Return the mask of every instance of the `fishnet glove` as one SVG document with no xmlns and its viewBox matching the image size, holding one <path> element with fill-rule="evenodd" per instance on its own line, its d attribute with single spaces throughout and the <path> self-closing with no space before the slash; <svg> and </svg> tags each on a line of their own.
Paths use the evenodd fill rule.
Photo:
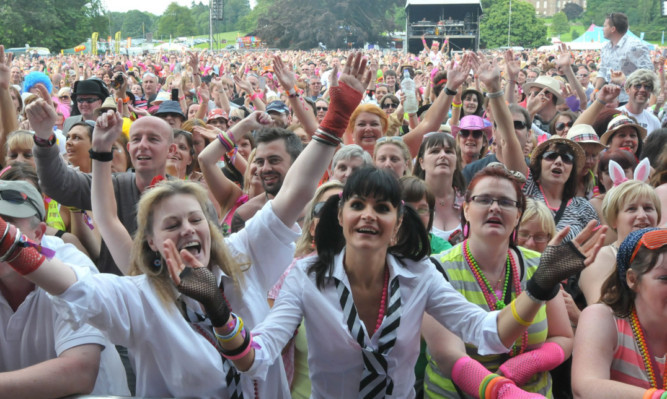
<svg viewBox="0 0 667 399">
<path fill-rule="evenodd" d="M 563 280 L 583 270 L 585 257 L 570 240 L 569 242 L 555 246 L 551 245 L 547 247 L 545 251 L 541 255 L 539 267 L 527 284 L 527 290 L 529 295 L 539 300 L 547 301 L 555 297 L 559 293 L 559 288 L 558 284 Z"/>
<path fill-rule="evenodd" d="M 563 349 L 557 344 L 553 342 L 547 342 L 538 349 L 532 350 L 511 358 L 506 361 L 499 367 L 499 371 L 506 377 L 515 382 L 517 386 L 523 386 L 536 374 L 542 372 L 551 370 L 561 364 L 564 360 L 565 355 Z"/>
<path fill-rule="evenodd" d="M 177 287 L 178 291 L 187 296 L 200 302 L 204 307 L 214 327 L 221 327 L 227 323 L 231 313 L 216 283 L 216 279 L 212 272 L 204 267 L 195 268 L 187 267 L 179 274 L 181 282 Z"/>
</svg>

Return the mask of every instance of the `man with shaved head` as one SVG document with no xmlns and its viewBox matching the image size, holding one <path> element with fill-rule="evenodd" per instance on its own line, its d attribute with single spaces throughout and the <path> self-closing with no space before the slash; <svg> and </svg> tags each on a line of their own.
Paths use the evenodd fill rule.
<svg viewBox="0 0 667 399">
<path fill-rule="evenodd" d="M 118 217 L 130 234 L 136 231 L 136 206 L 142 193 L 156 176 L 165 176 L 167 156 L 170 150 L 175 150 L 172 129 L 163 119 L 150 116 L 141 118 L 131 125 L 127 148 L 135 171 L 114 174 L 112 178 L 118 209 Z M 68 167 L 59 154 L 58 147 L 54 145 L 52 126 L 55 124 L 56 114 L 52 106 L 40 99 L 28 106 L 27 112 L 31 125 L 35 131 L 35 145 L 33 150 L 41 187 L 46 194 L 61 204 L 91 211 L 91 188 L 92 176 Z M 103 240 L 97 264 L 100 272 L 107 273 L 122 274 L 114 262 Z M 103 157 L 108 153 L 104 150 L 93 147 L 91 157 L 96 155 Z"/>
</svg>

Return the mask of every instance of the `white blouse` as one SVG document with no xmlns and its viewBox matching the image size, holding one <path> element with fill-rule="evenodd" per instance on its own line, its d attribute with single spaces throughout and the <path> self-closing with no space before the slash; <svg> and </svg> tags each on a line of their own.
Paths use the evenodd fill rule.
<svg viewBox="0 0 667 399">
<path fill-rule="evenodd" d="M 219 353 L 208 340 L 190 326 L 175 303 L 165 304 L 160 300 L 154 287 L 146 276 L 121 277 L 108 274 L 94 275 L 82 274 L 77 270 L 79 280 L 61 295 L 53 297 L 53 301 L 66 320 L 76 327 L 89 323 L 105 332 L 113 343 L 128 347 L 136 372 L 137 396 L 150 397 L 172 397 L 227 398 L 231 395 L 224 380 L 226 371 Z M 244 274 L 245 284 L 239 289 L 234 289 L 230 279 L 215 267 L 217 278 L 225 280 L 225 294 L 234 311 L 244 316 L 244 322 L 251 328 L 268 314 L 267 292 L 291 262 L 294 251 L 294 241 L 300 234 L 299 226 L 288 227 L 275 215 L 269 202 L 247 223 L 245 228 L 225 240 L 232 254 L 241 262 L 245 261 L 253 263 Z M 266 370 L 265 380 L 258 383 L 260 398 L 291 398 L 281 360 Z M 245 398 L 254 398 L 254 380 L 242 375 L 241 382 Z M 197 302 L 182 296 L 188 308 L 188 313 L 201 312 Z"/>
<path fill-rule="evenodd" d="M 360 347 L 348 329 L 333 280 L 327 282 L 321 291 L 316 285 L 315 274 L 307 274 L 307 269 L 318 257 L 309 257 L 298 262 L 285 281 L 278 298 L 268 317 L 253 330 L 254 340 L 262 347 L 255 352 L 254 364 L 245 374 L 264 379 L 270 366 L 280 357 L 281 351 L 303 318 L 305 319 L 309 351 L 308 359 L 311 378 L 313 398 L 346 398 L 357 397 L 361 375 L 364 369 Z M 420 262 L 405 260 L 403 267 L 395 257 L 388 255 L 387 262 L 391 281 L 395 275 L 399 277 L 402 313 L 395 346 L 388 355 L 388 375 L 394 382 L 393 398 L 413 398 L 414 368 L 419 352 L 421 323 L 424 310 L 466 341 L 475 344 L 483 354 L 505 353 L 509 350 L 501 343 L 497 329 L 497 312 L 486 312 L 468 301 L 449 284 L 427 259 Z M 342 263 L 345 249 L 335 257 L 333 275 L 350 290 L 350 285 Z M 366 327 L 361 322 L 366 344 L 377 349 L 381 329 L 369 339 Z"/>
</svg>

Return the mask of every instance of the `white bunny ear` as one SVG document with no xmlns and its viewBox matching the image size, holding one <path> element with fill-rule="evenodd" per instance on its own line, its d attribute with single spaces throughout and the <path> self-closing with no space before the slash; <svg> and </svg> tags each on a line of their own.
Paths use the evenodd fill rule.
<svg viewBox="0 0 667 399">
<path fill-rule="evenodd" d="M 634 179 L 637 180 L 645 182 L 648 180 L 650 173 L 651 167 L 650 162 L 648 158 L 644 158 L 638 165 L 635 170 L 634 173 Z"/>
<path fill-rule="evenodd" d="M 609 163 L 609 174 L 613 182 L 614 187 L 626 181 L 627 181 L 624 170 L 616 161 L 610 160 Z"/>
</svg>

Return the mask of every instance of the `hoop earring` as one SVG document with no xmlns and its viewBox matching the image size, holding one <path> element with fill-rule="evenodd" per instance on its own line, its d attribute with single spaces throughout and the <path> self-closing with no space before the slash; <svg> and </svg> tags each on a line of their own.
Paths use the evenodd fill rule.
<svg viewBox="0 0 667 399">
<path fill-rule="evenodd" d="M 154 269 L 160 269 L 162 265 L 162 259 L 160 253 L 157 251 L 154 252 L 154 257 L 152 265 Z"/>
</svg>

